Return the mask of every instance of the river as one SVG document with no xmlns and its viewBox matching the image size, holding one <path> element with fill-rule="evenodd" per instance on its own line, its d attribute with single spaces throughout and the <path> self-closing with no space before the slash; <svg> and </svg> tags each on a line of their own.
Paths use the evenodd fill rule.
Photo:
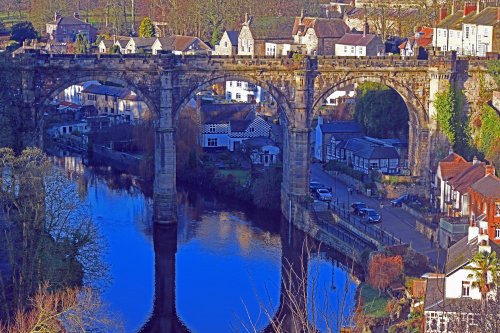
<svg viewBox="0 0 500 333">
<path fill-rule="evenodd" d="M 78 157 L 54 158 L 55 163 L 62 167 L 68 177 L 78 183 L 78 190 L 90 207 L 107 245 L 104 259 L 109 266 L 111 282 L 103 289 L 102 297 L 116 317 L 123 321 L 126 332 L 152 332 L 155 322 L 173 321 L 191 332 L 244 332 L 253 322 L 259 331 L 270 324 L 266 312 L 272 317 L 280 308 L 283 272 L 282 262 L 294 262 L 301 257 L 305 236 L 290 226 L 277 215 L 266 213 L 196 191 L 179 188 L 179 220 L 177 226 L 157 231 L 152 222 L 152 200 L 149 192 L 152 184 L 144 184 L 132 176 L 85 167 Z M 350 271 L 348 261 L 324 246 L 316 247 L 305 266 L 310 282 L 307 291 L 309 302 L 309 316 L 323 332 L 327 331 L 327 322 L 312 313 L 332 313 L 328 316 L 334 323 L 340 314 L 349 315 L 354 305 L 356 279 Z M 312 312 L 313 304 L 318 310 Z"/>
</svg>

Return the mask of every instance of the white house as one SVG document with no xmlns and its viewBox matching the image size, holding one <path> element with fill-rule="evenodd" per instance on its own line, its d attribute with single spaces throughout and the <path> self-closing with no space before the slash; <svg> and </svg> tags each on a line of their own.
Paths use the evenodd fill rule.
<svg viewBox="0 0 500 333">
<path fill-rule="evenodd" d="M 474 12 L 476 6 L 466 5 L 463 10 L 459 10 L 443 18 L 436 26 L 433 33 L 433 46 L 439 48 L 443 51 L 457 51 L 458 54 L 462 54 L 463 50 L 462 35 L 462 23 L 465 17 Z"/>
<path fill-rule="evenodd" d="M 200 106 L 201 126 L 200 145 L 204 148 L 224 148 L 232 151 L 238 148 L 243 141 L 252 138 L 260 137 L 269 138 L 271 131 L 271 125 L 261 117 L 255 114 L 255 104 L 249 103 L 207 103 Z"/>
<path fill-rule="evenodd" d="M 465 55 L 480 56 L 486 56 L 486 52 L 492 52 L 495 46 L 496 49 L 495 31 L 498 30 L 498 23 L 500 19 L 500 9 L 495 7 L 489 7 L 479 11 L 478 9 L 476 14 L 464 19 L 463 26 L 463 52 Z"/>
<path fill-rule="evenodd" d="M 171 36 L 160 37 L 156 39 L 152 45 L 152 54 L 157 54 L 162 51 L 170 51 L 174 54 L 180 55 L 185 54 L 208 54 L 211 50 L 209 46 L 205 44 L 202 40 L 197 37 L 190 36 L 176 35 L 169 35 Z"/>
<path fill-rule="evenodd" d="M 144 53 L 151 53 L 153 45 L 157 39 L 156 37 L 146 37 L 148 38 L 140 37 L 131 37 L 128 42 L 125 48 L 123 53 L 127 54 Z"/>
<path fill-rule="evenodd" d="M 111 48 L 114 46 L 114 41 L 110 39 L 102 39 L 99 43 L 98 45 L 99 53 L 109 53 Z"/>
<path fill-rule="evenodd" d="M 58 124 L 54 125 L 49 131 L 49 134 L 53 135 L 55 137 L 59 137 L 71 134 L 78 132 L 79 133 L 87 133 L 89 130 L 89 128 L 86 121 L 82 121 L 78 122 L 70 122 Z"/>
<path fill-rule="evenodd" d="M 97 85 L 101 84 L 97 81 L 89 81 L 84 83 L 70 86 L 63 91 L 63 96 L 60 96 L 60 100 L 62 100 L 73 103 L 82 105 L 83 103 L 81 94 L 84 89 L 91 85 Z"/>
<path fill-rule="evenodd" d="M 355 85 L 353 84 L 352 84 L 347 86 L 336 89 L 332 94 L 327 97 L 325 102 L 324 105 L 331 106 L 338 106 L 343 103 L 346 103 L 350 101 L 354 102 L 354 100 L 356 93 Z"/>
<path fill-rule="evenodd" d="M 338 40 L 335 45 L 335 55 L 338 56 L 363 57 L 366 56 L 376 56 L 383 55 L 385 51 L 385 47 L 381 40 L 377 35 L 366 33 L 358 34 L 350 33 L 346 33 L 343 37 Z"/>
<path fill-rule="evenodd" d="M 266 94 L 264 90 L 259 86 L 252 83 L 247 82 L 243 81 L 226 81 L 226 86 L 225 99 L 229 101 L 245 102 L 243 103 L 254 101 L 257 103 L 262 103 L 266 101 Z"/>
<path fill-rule="evenodd" d="M 252 164 L 258 165 L 269 166 L 275 164 L 279 162 L 279 158 L 280 150 L 272 140 L 268 138 L 264 137 L 254 137 L 243 141 L 242 145 L 242 149 L 249 152 Z"/>
</svg>

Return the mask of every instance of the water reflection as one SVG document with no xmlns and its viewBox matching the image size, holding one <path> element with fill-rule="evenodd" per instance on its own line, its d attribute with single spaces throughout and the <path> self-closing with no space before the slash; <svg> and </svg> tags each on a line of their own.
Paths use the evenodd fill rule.
<svg viewBox="0 0 500 333">
<path fill-rule="evenodd" d="M 152 205 L 148 184 L 127 175 L 114 174 L 105 169 L 84 169 L 76 160 L 59 162 L 69 175 L 85 189 L 79 190 L 87 199 L 109 245 L 106 261 L 111 265 L 112 285 L 103 293 L 103 298 L 110 304 L 113 311 L 121 314 L 128 332 L 181 332 L 185 331 L 200 332 L 244 332 L 243 324 L 255 323 L 258 329 L 272 331 L 268 317 L 261 311 L 264 306 L 275 321 L 287 318 L 289 325 L 292 309 L 286 289 L 305 295 L 299 302 L 304 308 L 306 297 L 317 298 L 316 304 L 327 304 L 335 323 L 341 313 L 349 313 L 354 303 L 354 284 L 348 264 L 336 254 L 324 248 L 308 262 L 303 250 L 304 234 L 281 222 L 280 216 L 274 216 L 236 206 L 228 201 L 189 190 L 179 189 L 179 222 L 177 226 L 152 226 Z M 316 276 L 317 290 L 305 289 L 286 272 L 290 265 L 305 272 L 307 276 Z M 319 321 L 317 325 L 325 332 L 328 325 Z M 294 328 L 290 325 L 287 332 L 293 332 Z M 318 251 L 317 243 L 312 251 Z"/>
</svg>

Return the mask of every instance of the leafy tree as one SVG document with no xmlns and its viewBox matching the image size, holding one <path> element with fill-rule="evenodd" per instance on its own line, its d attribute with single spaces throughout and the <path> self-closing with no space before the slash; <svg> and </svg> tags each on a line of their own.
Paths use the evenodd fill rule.
<svg viewBox="0 0 500 333">
<path fill-rule="evenodd" d="M 80 33 L 76 35 L 75 46 L 75 53 L 80 54 L 86 54 L 90 52 L 91 45 L 85 34 Z"/>
<path fill-rule="evenodd" d="M 154 37 L 155 35 L 155 27 L 152 21 L 149 17 L 144 17 L 140 24 L 139 31 L 139 37 Z"/>
<path fill-rule="evenodd" d="M 485 252 L 478 252 L 474 257 L 470 265 L 465 268 L 474 272 L 468 275 L 468 279 L 473 279 L 472 286 L 479 289 L 481 295 L 481 299 L 483 307 L 486 306 L 488 294 L 497 286 L 500 280 L 500 263 L 496 256 L 496 252 L 492 251 L 491 253 Z"/>
<path fill-rule="evenodd" d="M 13 25 L 11 29 L 11 39 L 17 41 L 18 43 L 22 43 L 27 39 L 34 39 L 38 37 L 38 35 L 32 23 L 28 21 L 23 21 L 25 22 L 20 22 Z"/>
<path fill-rule="evenodd" d="M 487 104 L 486 103 L 483 107 L 481 115 L 481 126 L 477 138 L 478 148 L 484 153 L 486 158 L 494 163 L 496 167 L 500 167 L 500 157 L 499 153 L 500 147 L 500 118 L 497 113 L 496 110 Z"/>
<path fill-rule="evenodd" d="M 112 54 L 119 54 L 121 53 L 120 48 L 118 45 L 114 45 L 109 49 L 109 53 Z"/>
<path fill-rule="evenodd" d="M 384 85 L 371 82 L 367 82 L 358 86 L 356 95 L 355 118 L 361 125 L 364 129 L 367 135 L 383 138 L 392 137 L 408 137 L 408 128 L 409 114 L 405 103 L 396 91 Z"/>
<path fill-rule="evenodd" d="M 450 88 L 450 89 L 436 94 L 434 104 L 436 111 L 436 119 L 439 127 L 441 131 L 445 134 L 449 141 L 451 145 L 454 145 L 456 141 L 457 129 L 457 118 L 455 108 L 456 103 L 454 90 Z"/>
<path fill-rule="evenodd" d="M 251 186 L 251 193 L 253 198 L 253 202 L 256 206 L 260 208 L 264 208 L 274 210 L 279 210 L 280 206 L 281 184 L 282 177 L 281 176 L 281 172 L 275 167 L 269 167 L 267 170 L 255 178 Z"/>
</svg>

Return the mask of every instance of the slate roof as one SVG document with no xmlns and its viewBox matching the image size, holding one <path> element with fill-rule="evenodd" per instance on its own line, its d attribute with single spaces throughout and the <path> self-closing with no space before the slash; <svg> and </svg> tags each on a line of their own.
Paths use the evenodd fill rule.
<svg viewBox="0 0 500 333">
<path fill-rule="evenodd" d="M 474 183 L 471 186 L 472 189 L 477 192 L 488 198 L 496 199 L 500 199 L 500 179 L 493 175 L 487 175 Z"/>
<path fill-rule="evenodd" d="M 130 90 L 125 88 L 119 87 L 111 86 L 96 84 L 92 84 L 82 90 L 82 93 L 89 93 L 99 95 L 105 95 L 112 96 L 120 98 L 124 98 L 126 97 L 130 94 Z"/>
<path fill-rule="evenodd" d="M 455 190 L 463 194 L 467 192 L 471 185 L 485 176 L 485 172 L 486 172 L 485 168 L 486 164 L 483 162 L 481 162 L 474 165 L 474 164 L 460 172 L 447 183 L 452 186 L 454 190 Z"/>
<path fill-rule="evenodd" d="M 120 38 L 116 40 L 116 44 L 117 42 L 121 48 L 125 48 L 130 40 L 131 37 L 123 37 L 125 38 Z"/>
<path fill-rule="evenodd" d="M 486 7 L 488 8 L 484 8 L 478 15 L 474 10 L 474 15 L 470 15 L 466 17 L 463 21 L 464 24 L 472 24 L 488 26 L 494 26 L 498 24 L 497 15 L 497 8 L 495 7 Z"/>
<path fill-rule="evenodd" d="M 357 34 L 351 33 L 345 33 L 344 36 L 337 41 L 337 44 L 343 45 L 358 46 L 366 46 L 373 42 L 377 37 L 376 35 L 372 34 L 366 34 L 366 35 L 358 33 Z"/>
<path fill-rule="evenodd" d="M 61 17 L 57 20 L 52 21 L 47 24 L 49 24 L 61 26 L 68 25 L 87 25 L 91 26 L 90 24 L 80 19 L 76 18 L 73 16 L 67 16 L 65 17 Z"/>
<path fill-rule="evenodd" d="M 249 25 L 252 34 L 253 40 L 292 40 L 291 32 L 293 31 L 293 27 L 295 18 L 293 17 L 287 17 L 282 16 L 278 17 L 251 17 Z"/>
<path fill-rule="evenodd" d="M 335 121 L 333 122 L 325 123 L 321 125 L 320 126 L 321 131 L 324 133 L 362 133 L 362 131 L 361 127 L 359 123 L 354 121 Z"/>
<path fill-rule="evenodd" d="M 206 50 L 210 50 L 210 47 L 203 42 L 202 40 L 197 37 L 190 36 L 176 35 L 167 36 L 158 38 L 158 42 L 159 42 L 163 50 L 179 51 L 183 52 L 187 50 L 190 45 L 198 41 L 201 49 Z"/>
<path fill-rule="evenodd" d="M 308 17 L 300 18 L 302 17 L 296 17 L 294 23 L 292 35 L 299 35 L 304 36 L 308 28 L 313 28 L 318 38 L 341 38 L 344 34 L 350 30 L 346 23 L 342 20 L 337 18 L 331 19 Z"/>
<path fill-rule="evenodd" d="M 399 158 L 399 155 L 395 147 L 387 145 L 381 144 L 377 144 L 372 138 L 366 137 L 360 138 L 353 138 L 342 141 L 339 147 L 348 150 L 352 151 L 354 155 L 367 159 L 386 159 Z"/>
<path fill-rule="evenodd" d="M 131 37 L 136 47 L 140 48 L 143 47 L 151 47 L 156 40 L 156 37 L 146 37 L 148 38 L 140 37 Z"/>
<path fill-rule="evenodd" d="M 462 10 L 457 10 L 453 15 L 449 15 L 444 18 L 443 20 L 438 23 L 436 27 L 439 28 L 457 30 L 462 30 L 462 24 L 465 18 L 463 17 L 464 11 Z M 476 11 L 473 11 L 473 13 L 469 14 L 466 18 L 476 13 Z"/>
<path fill-rule="evenodd" d="M 105 39 L 101 40 L 101 43 L 103 43 L 105 47 L 106 48 L 110 48 L 114 45 L 114 41 L 109 39 Z"/>
<path fill-rule="evenodd" d="M 220 104 L 212 103 L 202 104 L 200 111 L 202 116 L 204 120 L 204 124 L 227 124 L 231 121 L 238 120 L 252 120 L 254 117 L 253 110 L 255 105 L 251 103 L 228 103 Z"/>
<path fill-rule="evenodd" d="M 226 31 L 227 34 L 230 41 L 233 47 L 238 45 L 238 41 L 239 31 Z"/>
<path fill-rule="evenodd" d="M 471 309 L 476 309 L 480 307 L 480 300 L 478 300 L 467 298 L 457 298 L 453 299 L 449 298 L 445 298 L 444 293 L 445 287 L 444 283 L 446 278 L 440 274 L 432 274 L 427 278 L 425 299 L 424 304 L 424 311 L 463 312 L 470 312 Z"/>
<path fill-rule="evenodd" d="M 265 137 L 252 137 L 254 138 L 249 138 L 243 141 L 242 144 L 247 147 L 252 148 L 258 148 L 270 145 L 275 146 L 276 146 L 276 144 L 272 139 Z"/>
<path fill-rule="evenodd" d="M 469 242 L 468 240 L 468 236 L 466 236 L 454 244 L 448 249 L 447 254 L 447 258 L 444 270 L 447 276 L 471 261 L 474 256 L 478 251 L 479 248 L 477 236 Z"/>
</svg>

